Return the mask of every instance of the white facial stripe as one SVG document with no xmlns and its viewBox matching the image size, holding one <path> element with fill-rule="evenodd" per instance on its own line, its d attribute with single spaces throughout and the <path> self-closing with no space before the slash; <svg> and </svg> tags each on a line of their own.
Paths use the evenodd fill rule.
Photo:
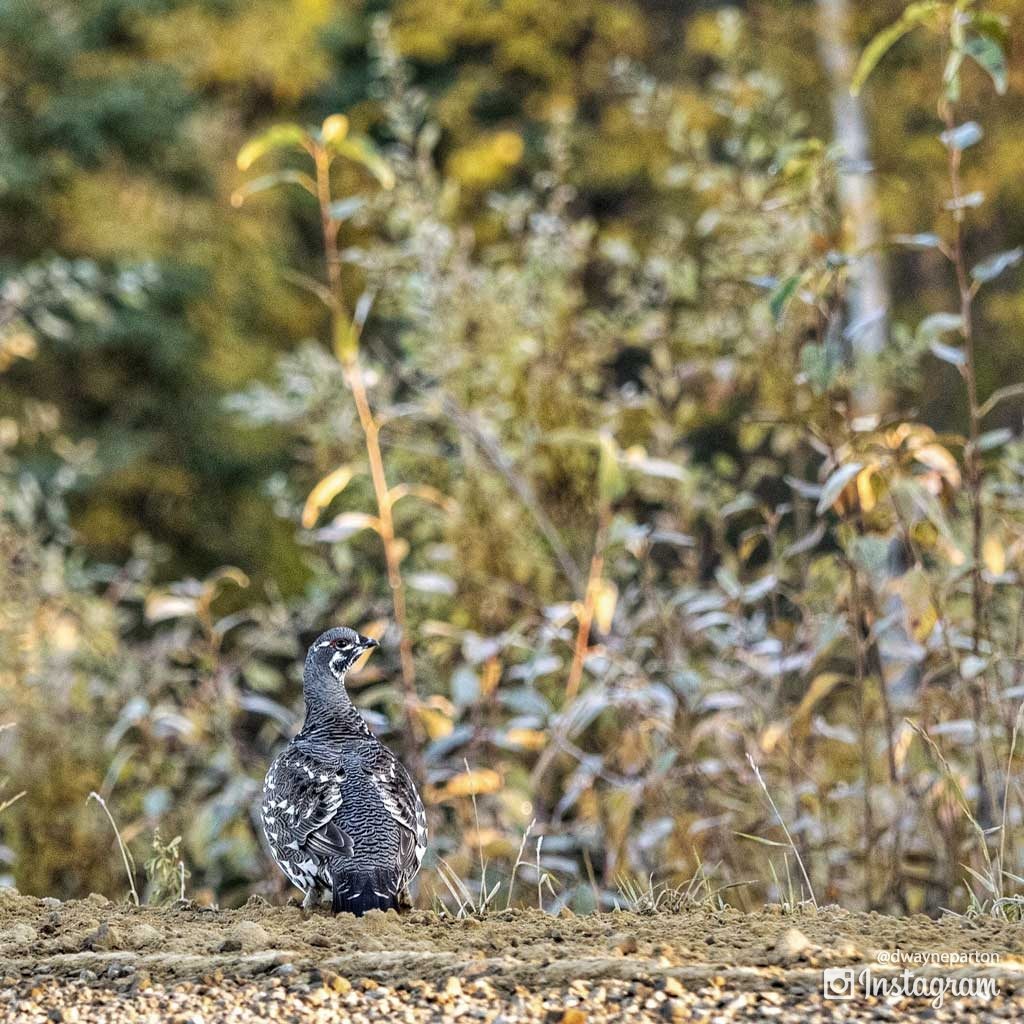
<svg viewBox="0 0 1024 1024">
<path fill-rule="evenodd" d="M 335 677 L 340 679 L 345 664 L 347 660 L 346 655 L 340 651 L 331 656 L 329 663 L 329 667 L 331 672 Z"/>
</svg>

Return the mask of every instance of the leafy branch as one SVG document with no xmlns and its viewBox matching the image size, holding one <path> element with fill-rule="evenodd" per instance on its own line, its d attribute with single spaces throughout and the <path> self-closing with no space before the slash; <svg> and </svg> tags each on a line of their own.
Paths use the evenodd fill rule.
<svg viewBox="0 0 1024 1024">
<path fill-rule="evenodd" d="M 354 402 L 363 437 L 377 508 L 376 517 L 363 516 L 358 523 L 375 531 L 381 539 L 399 639 L 399 648 L 406 732 L 413 749 L 423 735 L 419 722 L 416 675 L 401 562 L 407 547 L 396 535 L 392 508 L 400 496 L 420 493 L 415 489 L 400 490 L 389 486 L 380 441 L 381 424 L 371 405 L 365 372 L 360 359 L 360 340 L 372 303 L 372 296 L 365 295 L 350 309 L 344 286 L 339 236 L 342 225 L 362 206 L 359 197 L 338 198 L 332 184 L 332 167 L 338 159 L 354 163 L 369 172 L 383 189 L 394 188 L 395 174 L 367 137 L 350 134 L 348 119 L 343 114 L 330 115 L 317 130 L 293 124 L 277 125 L 245 145 L 236 158 L 240 170 L 248 170 L 255 162 L 276 151 L 301 152 L 312 162 L 313 175 L 286 168 L 249 182 L 233 195 L 233 204 L 240 205 L 250 194 L 283 185 L 296 185 L 315 199 L 319 214 L 324 265 L 324 281 L 309 281 L 309 288 L 326 306 L 330 315 L 332 344 Z M 310 495 L 303 512 L 303 525 L 312 527 L 321 511 L 348 483 L 353 474 L 348 467 L 339 467 L 317 484 Z"/>
</svg>

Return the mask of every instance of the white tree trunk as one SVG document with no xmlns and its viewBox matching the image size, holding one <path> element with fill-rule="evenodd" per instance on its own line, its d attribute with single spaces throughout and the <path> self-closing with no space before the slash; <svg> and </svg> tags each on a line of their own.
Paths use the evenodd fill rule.
<svg viewBox="0 0 1024 1024">
<path fill-rule="evenodd" d="M 885 345 L 888 328 L 889 294 L 880 250 L 881 232 L 870 159 L 870 148 L 863 110 L 859 98 L 851 96 L 850 87 L 855 61 L 849 38 L 849 0 L 817 0 L 817 38 L 819 55 L 830 82 L 834 142 L 841 148 L 839 195 L 844 232 L 858 260 L 851 279 L 848 297 L 848 332 L 855 370 L 877 355 Z M 853 393 L 854 413 L 860 416 L 881 413 L 884 400 L 875 381 L 858 372 Z"/>
</svg>

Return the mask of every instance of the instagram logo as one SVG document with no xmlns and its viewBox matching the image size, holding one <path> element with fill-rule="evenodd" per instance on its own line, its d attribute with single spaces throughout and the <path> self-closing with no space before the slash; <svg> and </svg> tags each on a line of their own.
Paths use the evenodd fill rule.
<svg viewBox="0 0 1024 1024">
<path fill-rule="evenodd" d="M 847 968 L 830 968 L 823 971 L 823 998 L 829 1000 L 849 1000 L 854 997 L 855 981 L 855 970 Z"/>
</svg>

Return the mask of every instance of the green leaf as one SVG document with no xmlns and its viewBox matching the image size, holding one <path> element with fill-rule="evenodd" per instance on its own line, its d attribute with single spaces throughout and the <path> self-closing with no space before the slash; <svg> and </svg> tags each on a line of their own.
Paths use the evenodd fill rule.
<svg viewBox="0 0 1024 1024">
<path fill-rule="evenodd" d="M 939 312 L 925 317 L 919 324 L 915 333 L 916 338 L 922 346 L 927 345 L 944 334 L 961 331 L 963 327 L 963 319 L 959 314 L 944 312 Z"/>
<path fill-rule="evenodd" d="M 1008 85 L 1008 76 L 1006 60 L 1004 50 L 998 41 L 990 35 L 979 35 L 968 38 L 965 42 L 963 48 L 965 55 L 971 59 L 989 75 L 998 95 L 1004 95 Z"/>
<path fill-rule="evenodd" d="M 816 395 L 825 394 L 836 382 L 842 368 L 841 360 L 836 358 L 835 347 L 824 344 L 807 343 L 800 349 L 800 367 L 801 373 Z"/>
<path fill-rule="evenodd" d="M 980 452 L 990 451 L 1003 445 L 1011 441 L 1014 436 L 1012 431 L 1008 428 L 998 428 L 984 433 L 979 436 L 974 447 Z"/>
<path fill-rule="evenodd" d="M 918 234 L 898 234 L 891 236 L 890 241 L 894 244 L 902 245 L 911 248 L 929 249 L 930 248 L 939 248 L 943 242 L 938 235 L 930 233 L 920 233 Z"/>
<path fill-rule="evenodd" d="M 308 137 L 306 131 L 300 126 L 290 122 L 272 127 L 262 134 L 251 140 L 239 151 L 236 161 L 238 168 L 244 171 L 249 169 L 254 162 L 273 150 L 301 147 Z"/>
<path fill-rule="evenodd" d="M 944 344 L 937 341 L 932 341 L 929 346 L 930 350 L 937 358 L 954 366 L 961 367 L 966 364 L 966 355 L 963 350 L 957 347 Z"/>
<path fill-rule="evenodd" d="M 334 352 L 339 361 L 346 364 L 357 354 L 359 346 L 359 332 L 355 324 L 340 317 L 336 320 L 334 336 Z"/>
<path fill-rule="evenodd" d="M 1005 48 L 1009 39 L 1009 21 L 1004 15 L 981 11 L 975 11 L 969 15 L 969 27 L 975 30 L 980 35 L 991 38 Z"/>
<path fill-rule="evenodd" d="M 823 486 L 816 510 L 817 514 L 821 515 L 833 505 L 844 489 L 857 475 L 864 466 L 861 462 L 853 462 L 839 467 L 830 475 Z"/>
<path fill-rule="evenodd" d="M 308 191 L 315 191 L 315 184 L 309 176 L 298 171 L 292 170 L 281 170 L 254 179 L 244 184 L 232 193 L 231 202 L 233 206 L 240 207 L 249 196 L 271 189 L 282 184 L 294 184 L 304 188 Z"/>
<path fill-rule="evenodd" d="M 336 517 L 330 524 L 316 531 L 313 535 L 317 540 L 333 543 L 341 543 L 365 529 L 379 529 L 379 521 L 373 516 L 366 513 L 356 512 L 345 512 Z"/>
<path fill-rule="evenodd" d="M 366 206 L 366 200 L 362 197 L 354 196 L 344 199 L 335 201 L 330 204 L 329 210 L 331 218 L 337 221 L 344 221 L 349 219 Z"/>
<path fill-rule="evenodd" d="M 601 433 L 599 441 L 598 490 L 602 503 L 609 504 L 626 494 L 627 486 L 625 476 L 620 465 L 618 448 L 613 438 L 605 433 Z"/>
<path fill-rule="evenodd" d="M 731 600 L 738 600 L 742 595 L 743 589 L 736 577 L 726 566 L 720 565 L 715 571 L 715 578 L 719 585 Z"/>
<path fill-rule="evenodd" d="M 983 136 L 983 131 L 976 121 L 970 121 L 940 133 L 940 139 L 947 148 L 962 151 L 979 142 Z"/>
<path fill-rule="evenodd" d="M 368 138 L 361 136 L 349 136 L 331 140 L 326 144 L 331 152 L 361 165 L 369 171 L 385 189 L 393 188 L 396 180 L 394 173 L 390 166 L 380 155 Z"/>
<path fill-rule="evenodd" d="M 964 55 L 962 49 L 952 49 L 948 56 L 943 75 L 943 82 L 945 86 L 945 95 L 948 102 L 955 103 L 959 101 L 961 93 L 961 81 L 960 70 L 962 66 Z"/>
<path fill-rule="evenodd" d="M 1006 270 L 1020 262 L 1024 255 L 1024 247 L 1018 247 L 997 254 L 971 268 L 971 276 L 980 283 L 986 283 L 996 278 Z"/>
<path fill-rule="evenodd" d="M 954 544 L 956 542 L 951 527 L 937 498 L 932 494 L 916 479 L 894 480 L 891 486 L 892 495 L 900 510 L 900 514 L 911 522 L 916 522 L 923 518 L 931 523 L 945 539 Z"/>
<path fill-rule="evenodd" d="M 964 679 L 968 681 L 975 678 L 987 669 L 989 663 L 988 659 L 973 655 L 968 655 L 961 663 L 961 672 Z"/>
<path fill-rule="evenodd" d="M 772 293 L 769 299 L 769 307 L 774 321 L 778 323 L 785 309 L 800 283 L 800 275 L 792 275 L 783 281 Z"/>
<path fill-rule="evenodd" d="M 880 32 L 868 43 L 862 54 L 851 83 L 851 93 L 856 96 L 880 60 L 901 38 L 919 25 L 932 23 L 938 25 L 938 15 L 947 5 L 936 0 L 923 0 L 909 5 L 898 20 Z"/>
<path fill-rule="evenodd" d="M 990 413 L 1002 402 L 1015 398 L 1024 397 L 1024 383 L 1009 385 L 996 389 L 989 397 L 979 408 L 979 416 L 982 417 L 986 416 Z"/>
<path fill-rule="evenodd" d="M 985 193 L 979 190 L 968 193 L 957 198 L 948 200 L 944 202 L 944 208 L 948 210 L 953 211 L 970 208 L 975 208 L 981 206 L 985 199 Z"/>
</svg>

